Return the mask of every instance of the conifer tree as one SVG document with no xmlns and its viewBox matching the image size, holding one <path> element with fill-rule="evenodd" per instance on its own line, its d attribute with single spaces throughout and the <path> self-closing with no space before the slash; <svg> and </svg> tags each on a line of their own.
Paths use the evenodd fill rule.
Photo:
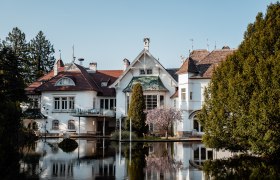
<svg viewBox="0 0 280 180">
<path fill-rule="evenodd" d="M 138 83 L 133 86 L 132 91 L 129 109 L 128 114 L 127 124 L 129 124 L 129 119 L 131 118 L 132 122 L 132 126 L 133 132 L 134 130 L 139 137 L 143 136 L 143 133 L 146 133 L 148 128 L 145 123 L 145 112 L 144 114 L 145 106 L 145 102 L 142 87 L 140 83 Z"/>
<path fill-rule="evenodd" d="M 14 54 L 18 59 L 19 60 L 18 63 L 19 63 L 21 67 L 21 71 L 20 73 L 25 77 L 24 80 L 25 84 L 27 84 L 33 81 L 32 77 L 30 75 L 32 71 L 31 67 L 32 63 L 32 61 L 30 58 L 28 43 L 26 42 L 25 33 L 21 31 L 18 27 L 14 27 L 11 32 L 8 33 L 8 36 L 7 36 L 5 41 L 3 41 L 3 47 L 7 47 L 11 48 Z"/>
<path fill-rule="evenodd" d="M 31 57 L 33 61 L 33 67 L 35 71 L 35 75 L 34 73 L 35 79 L 36 79 L 49 72 L 52 70 L 55 60 L 55 59 L 53 55 L 55 51 L 54 50 L 53 45 L 49 42 L 51 41 L 47 40 L 43 32 L 41 31 L 39 31 L 35 38 L 33 38 L 30 42 L 30 51 Z"/>
<path fill-rule="evenodd" d="M 209 86 L 205 93 L 205 103 L 199 116 L 199 119 L 204 126 L 205 134 L 203 140 L 208 146 L 218 148 L 225 148 L 231 150 L 249 150 L 254 153 L 266 156 L 275 157 L 280 154 L 280 133 L 279 129 L 280 125 L 280 78 L 279 74 L 280 70 L 280 2 L 269 5 L 265 16 L 261 13 L 258 14 L 254 23 L 249 25 L 244 35 L 244 39 L 237 51 L 218 67 L 215 71 Z"/>
</svg>

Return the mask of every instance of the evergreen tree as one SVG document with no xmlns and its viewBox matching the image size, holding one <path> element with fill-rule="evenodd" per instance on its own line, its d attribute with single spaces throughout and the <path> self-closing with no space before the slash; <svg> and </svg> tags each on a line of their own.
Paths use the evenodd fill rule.
<svg viewBox="0 0 280 180">
<path fill-rule="evenodd" d="M 205 93 L 205 103 L 199 116 L 199 119 L 204 126 L 205 134 L 203 140 L 208 146 L 218 148 L 225 148 L 231 150 L 249 150 L 254 153 L 267 156 L 275 157 L 280 154 L 280 133 L 279 129 L 280 125 L 280 78 L 279 74 L 280 70 L 280 2 L 269 5 L 265 16 L 261 13 L 258 14 L 254 23 L 249 25 L 244 35 L 244 39 L 237 51 L 218 67 L 215 71 L 209 86 Z"/>
<path fill-rule="evenodd" d="M 35 79 L 36 79 L 49 72 L 52 70 L 55 60 L 54 56 L 53 55 L 55 51 L 54 50 L 53 45 L 49 42 L 51 41 L 47 40 L 43 32 L 41 31 L 39 31 L 35 38 L 33 38 L 30 42 L 30 49 L 31 57 L 33 60 L 33 66 L 35 74 L 34 73 Z"/>
<path fill-rule="evenodd" d="M 9 32 L 8 36 L 7 36 L 5 41 L 3 41 L 3 47 L 10 47 L 13 51 L 14 55 L 18 58 L 19 61 L 18 62 L 22 68 L 21 69 L 20 73 L 25 77 L 24 80 L 25 84 L 31 83 L 34 80 L 30 75 L 32 71 L 31 67 L 32 63 L 29 54 L 28 43 L 26 42 L 25 35 L 19 28 L 16 27 L 12 29 L 12 32 Z"/>
<path fill-rule="evenodd" d="M 131 117 L 132 123 L 132 127 L 133 131 L 135 131 L 138 136 L 142 137 L 144 132 L 145 133 L 146 133 L 148 129 L 146 128 L 148 128 L 145 124 L 145 112 L 144 114 L 145 106 L 145 101 L 141 84 L 139 83 L 138 83 L 133 86 L 132 91 L 129 109 L 128 114 L 127 124 L 129 124 L 129 120 Z"/>
</svg>

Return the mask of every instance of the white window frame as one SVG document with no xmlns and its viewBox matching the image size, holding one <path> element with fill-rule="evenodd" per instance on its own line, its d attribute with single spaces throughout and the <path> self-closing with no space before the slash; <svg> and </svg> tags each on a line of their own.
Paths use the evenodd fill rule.
<svg viewBox="0 0 280 180">
<path fill-rule="evenodd" d="M 59 130 L 59 120 L 55 119 L 56 120 L 52 120 L 52 130 Z"/>
<path fill-rule="evenodd" d="M 75 125 L 75 121 L 73 120 L 69 120 L 68 123 L 67 128 L 68 126 L 68 130 L 75 130 L 76 129 Z"/>
<path fill-rule="evenodd" d="M 75 97 L 73 96 L 56 96 L 53 98 L 54 102 L 54 107 L 53 105 L 54 109 L 52 109 L 56 112 L 60 112 L 60 111 L 64 112 L 67 111 L 65 112 L 71 111 L 75 109 Z"/>
<path fill-rule="evenodd" d="M 181 101 L 186 101 L 186 88 L 181 88 Z"/>
</svg>

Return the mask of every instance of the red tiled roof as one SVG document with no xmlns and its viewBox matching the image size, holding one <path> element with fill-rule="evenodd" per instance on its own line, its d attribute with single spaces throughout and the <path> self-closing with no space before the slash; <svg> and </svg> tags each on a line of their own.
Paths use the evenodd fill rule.
<svg viewBox="0 0 280 180">
<path fill-rule="evenodd" d="M 35 94 L 37 93 L 34 90 L 44 83 L 51 79 L 54 75 L 54 71 L 52 69 L 50 72 L 43 76 L 38 79 L 32 83 L 27 87 L 25 89 L 26 94 L 30 95 Z M 64 66 L 58 68 L 58 72 L 60 72 L 64 71 Z"/>
<path fill-rule="evenodd" d="M 198 72 L 197 68 L 195 64 L 200 61 L 208 55 L 210 53 L 206 50 L 195 50 L 191 52 L 190 57 L 185 60 L 183 64 L 177 72 L 177 74 L 181 74 L 189 72 L 194 73 L 198 73 Z"/>
<path fill-rule="evenodd" d="M 200 73 L 201 77 L 206 78 L 211 78 L 215 66 L 219 63 L 225 60 L 226 60 L 227 56 L 231 55 L 236 50 L 232 49 L 221 49 L 219 50 L 214 50 L 203 59 L 197 63 L 197 67 Z"/>
<path fill-rule="evenodd" d="M 123 72 L 122 70 L 99 70 L 93 73 L 92 72 L 88 72 L 85 68 L 77 64 L 73 64 L 78 68 L 75 70 L 63 71 L 59 73 L 58 74 L 57 76 L 53 77 L 53 70 L 48 76 L 44 76 L 43 78 L 49 80 L 45 83 L 41 85 L 41 82 L 36 82 L 32 83 L 32 85 L 28 87 L 29 89 L 27 90 L 38 91 L 79 91 L 92 90 L 98 92 L 99 97 L 100 96 L 114 96 L 115 94 L 115 89 L 108 88 L 109 85 L 113 83 Z M 56 82 L 63 77 L 67 77 L 72 79 L 75 83 L 75 86 L 55 86 Z M 101 83 L 105 81 L 108 82 L 108 86 L 102 88 Z"/>
<path fill-rule="evenodd" d="M 115 96 L 115 89 L 113 88 L 109 88 L 109 84 L 110 85 L 117 80 L 117 78 L 124 72 L 121 70 L 98 70 L 94 73 L 89 73 L 90 75 L 96 83 L 100 88 L 102 90 L 97 94 L 100 96 Z M 102 81 L 103 82 L 107 82 L 108 83 L 107 86 L 101 86 Z"/>
</svg>

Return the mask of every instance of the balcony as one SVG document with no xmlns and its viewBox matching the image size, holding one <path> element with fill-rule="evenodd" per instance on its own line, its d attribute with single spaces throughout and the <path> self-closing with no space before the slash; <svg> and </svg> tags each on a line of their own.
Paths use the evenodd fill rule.
<svg viewBox="0 0 280 180">
<path fill-rule="evenodd" d="M 72 116 L 77 117 L 101 117 L 99 116 L 103 117 L 105 116 L 108 117 L 115 117 L 116 113 L 115 110 L 103 109 L 83 109 L 77 108 L 79 109 L 75 109 L 71 114 Z"/>
</svg>

